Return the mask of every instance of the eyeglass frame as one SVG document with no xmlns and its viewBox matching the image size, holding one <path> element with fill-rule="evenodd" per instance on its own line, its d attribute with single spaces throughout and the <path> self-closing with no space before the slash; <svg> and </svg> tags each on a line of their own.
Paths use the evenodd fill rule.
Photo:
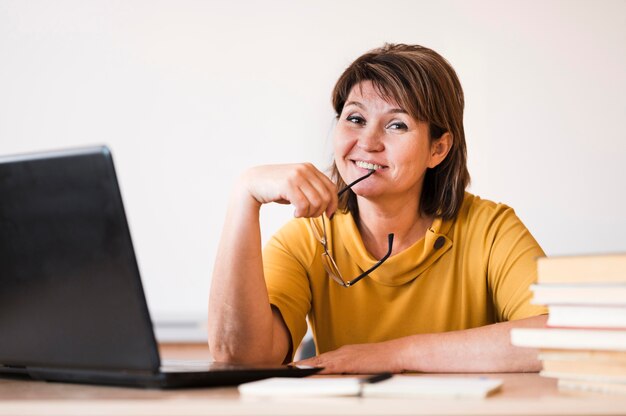
<svg viewBox="0 0 626 416">
<path fill-rule="evenodd" d="M 376 264 L 353 279 L 345 281 L 337 265 L 328 248 L 328 239 L 327 237 L 324 217 L 322 214 L 322 235 L 320 235 L 317 225 L 315 223 L 313 218 L 309 219 L 315 238 L 321 243 L 324 250 L 322 254 L 322 258 L 326 257 L 329 261 L 323 264 L 330 277 L 337 283 L 346 288 L 350 287 L 368 275 L 379 267 L 390 257 L 393 246 L 394 234 L 392 233 L 388 234 L 388 251 Z M 367 178 L 373 174 L 376 170 L 370 170 L 367 174 L 354 181 L 339 191 L 338 195 L 339 197 L 345 192 L 357 183 Z M 327 263 L 335 269 L 334 270 L 330 270 Z"/>
<path fill-rule="evenodd" d="M 345 281 L 337 265 L 328 248 L 328 241 L 325 228 L 325 221 L 322 215 L 322 235 L 319 235 L 319 232 L 313 218 L 310 219 L 311 224 L 315 238 L 321 243 L 324 250 L 322 257 L 328 259 L 327 263 L 323 263 L 324 267 L 331 278 L 340 285 L 347 288 L 353 285 L 368 275 L 379 267 L 390 257 L 392 250 L 394 237 L 393 233 L 388 234 L 388 251 L 376 264 L 353 279 Z M 332 267 L 328 267 L 329 264 Z"/>
</svg>

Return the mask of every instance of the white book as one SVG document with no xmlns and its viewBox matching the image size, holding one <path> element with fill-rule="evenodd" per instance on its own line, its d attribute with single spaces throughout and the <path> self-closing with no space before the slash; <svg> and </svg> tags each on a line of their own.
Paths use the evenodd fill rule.
<svg viewBox="0 0 626 416">
<path fill-rule="evenodd" d="M 511 330 L 511 341 L 513 345 L 521 347 L 541 348 L 548 349 L 578 349 L 601 350 L 626 351 L 626 330 L 611 330 L 577 329 L 537 328 L 515 328 Z"/>
<path fill-rule="evenodd" d="M 558 387 L 560 390 L 573 391 L 579 391 L 603 393 L 626 395 L 626 384 L 624 383 L 605 382 L 601 381 L 583 380 L 559 379 L 558 382 Z"/>
<path fill-rule="evenodd" d="M 626 306 L 626 284 L 601 284 L 593 285 L 571 284 L 533 284 L 530 288 L 533 293 L 532 303 L 544 305 L 603 305 Z"/>
<path fill-rule="evenodd" d="M 392 397 L 417 397 L 482 398 L 498 390 L 504 382 L 500 379 L 481 377 L 456 377 L 444 376 L 438 377 L 415 375 L 396 375 L 386 380 L 375 383 L 364 383 L 362 378 L 354 377 L 320 377 L 294 378 L 273 378 L 242 384 L 238 387 L 241 396 L 295 398 L 300 397 L 337 396 Z"/>
<path fill-rule="evenodd" d="M 609 351 L 578 349 L 574 350 L 570 349 L 541 349 L 538 358 L 542 361 L 561 361 L 586 363 L 609 364 L 622 366 L 626 366 L 626 351 Z"/>
<path fill-rule="evenodd" d="M 499 379 L 484 377 L 461 377 L 443 376 L 439 377 L 425 376 L 396 376 L 391 379 L 378 383 L 363 385 L 363 396 L 370 397 L 407 397 L 411 396 L 416 397 L 420 396 L 458 398 L 483 398 L 496 391 L 502 386 L 503 381 Z"/>
<path fill-rule="evenodd" d="M 608 254 L 573 256 L 541 257 L 537 261 L 538 283 L 587 283 L 610 282 L 619 282 L 626 283 L 626 253 L 618 253 L 614 254 Z"/>
<path fill-rule="evenodd" d="M 283 378 L 277 377 L 257 381 L 240 384 L 238 388 L 240 394 L 245 396 L 266 397 L 277 397 L 275 396 L 290 397 L 321 396 L 355 396 L 361 394 L 361 384 L 359 379 L 351 377 L 313 378 Z"/>
<path fill-rule="evenodd" d="M 626 383 L 626 376 L 619 375 L 603 374 L 579 374 L 567 372 L 550 371 L 542 370 L 540 373 L 541 376 L 551 378 L 555 378 L 561 380 L 591 381 L 595 382 L 608 383 Z"/>
<path fill-rule="evenodd" d="M 581 306 L 559 305 L 549 306 L 549 315 L 547 325 L 553 327 L 603 328 L 626 328 L 626 307 L 598 306 Z"/>
</svg>

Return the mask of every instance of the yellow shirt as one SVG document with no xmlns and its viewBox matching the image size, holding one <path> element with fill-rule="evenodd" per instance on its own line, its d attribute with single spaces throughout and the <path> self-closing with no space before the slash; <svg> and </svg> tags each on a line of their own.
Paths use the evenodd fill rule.
<svg viewBox="0 0 626 416">
<path fill-rule="evenodd" d="M 342 287 L 328 276 L 322 262 L 323 247 L 315 237 L 308 219 L 295 219 L 289 222 L 268 241 L 263 253 L 264 272 L 271 304 L 279 309 L 290 332 L 294 352 L 307 331 L 306 316 L 310 321 L 318 353 L 326 352 L 347 344 L 378 342 L 420 333 L 433 333 L 473 328 L 497 322 L 519 319 L 548 313 L 545 307 L 530 304 L 531 294 L 528 286 L 536 280 L 536 258 L 544 255 L 542 249 L 510 207 L 494 203 L 467 193 L 457 219 L 446 221 L 436 218 L 424 237 L 402 252 L 392 256 L 376 270 L 349 288 Z M 352 215 L 337 212 L 331 221 L 325 219 L 330 251 L 345 279 L 352 279 L 378 262 L 366 250 Z"/>
</svg>

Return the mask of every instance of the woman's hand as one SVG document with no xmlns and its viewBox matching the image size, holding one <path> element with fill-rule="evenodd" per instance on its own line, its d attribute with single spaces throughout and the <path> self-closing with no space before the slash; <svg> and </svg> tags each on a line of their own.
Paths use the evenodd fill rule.
<svg viewBox="0 0 626 416">
<path fill-rule="evenodd" d="M 387 372 L 398 373 L 407 371 L 414 372 L 480 373 L 493 372 L 536 372 L 541 370 L 541 363 L 538 358 L 536 349 L 515 347 L 510 342 L 510 331 L 514 328 L 540 328 L 546 326 L 547 314 L 511 321 L 503 322 L 469 329 L 437 333 L 417 334 L 378 343 L 347 345 L 312 358 L 298 362 L 298 364 L 324 367 L 323 373 L 364 373 Z"/>
<path fill-rule="evenodd" d="M 308 162 L 300 164 L 268 165 L 251 168 L 242 176 L 240 185 L 259 205 L 272 202 L 284 204 L 292 204 L 295 208 L 294 217 L 317 217 L 326 212 L 327 216 L 332 215 L 336 209 L 338 202 L 336 186 L 329 178 Z"/>
<path fill-rule="evenodd" d="M 323 367 L 321 374 L 368 374 L 386 372 L 398 373 L 403 371 L 396 357 L 398 352 L 395 348 L 393 341 L 377 343 L 346 345 L 332 351 L 304 360 L 300 361 L 294 364 Z"/>
</svg>

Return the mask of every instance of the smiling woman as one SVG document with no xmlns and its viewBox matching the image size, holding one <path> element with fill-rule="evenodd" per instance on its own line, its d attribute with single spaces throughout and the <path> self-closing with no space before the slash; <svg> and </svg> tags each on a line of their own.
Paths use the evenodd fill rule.
<svg viewBox="0 0 626 416">
<path fill-rule="evenodd" d="M 510 207 L 481 199 L 464 191 L 469 181 L 463 125 L 463 91 L 454 70 L 442 56 L 423 46 L 387 45 L 359 57 L 341 76 L 332 94 L 336 115 L 332 180 L 310 164 L 258 166 L 244 173 L 234 188 L 214 269 L 209 306 L 209 345 L 214 359 L 233 362 L 289 362 L 306 332 L 308 317 L 320 355 L 301 363 L 323 366 L 328 373 L 367 373 L 383 371 L 438 371 L 451 372 L 536 371 L 541 367 L 533 351 L 515 348 L 508 342 L 511 327 L 544 325 L 546 309 L 530 304 L 529 285 L 535 280 L 535 258 L 544 253 Z M 261 246 L 259 213 L 262 203 L 289 203 L 295 207 L 295 219 L 287 223 L 270 241 L 264 250 Z M 351 187 L 338 198 L 338 189 L 345 189 L 347 182 Z"/>
</svg>

